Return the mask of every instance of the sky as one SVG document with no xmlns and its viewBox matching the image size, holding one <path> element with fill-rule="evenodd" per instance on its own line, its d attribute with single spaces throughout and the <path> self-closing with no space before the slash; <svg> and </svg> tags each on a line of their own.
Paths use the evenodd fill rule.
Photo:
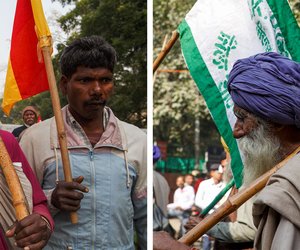
<svg viewBox="0 0 300 250">
<path fill-rule="evenodd" d="M 5 80 L 8 60 L 10 48 L 10 44 L 14 17 L 17 0 L 1 0 L 0 3 L 1 14 L 0 17 L 0 98 L 2 98 L 3 94 Z M 62 42 L 66 40 L 67 36 L 59 27 L 58 23 L 56 22 L 56 18 L 64 14 L 72 8 L 72 6 L 68 6 L 62 7 L 61 3 L 55 2 L 51 3 L 51 0 L 42 0 L 43 7 L 46 19 L 48 23 L 51 32 L 54 43 L 54 47 L 58 42 Z M 54 49 L 54 55 L 56 51 Z"/>
</svg>

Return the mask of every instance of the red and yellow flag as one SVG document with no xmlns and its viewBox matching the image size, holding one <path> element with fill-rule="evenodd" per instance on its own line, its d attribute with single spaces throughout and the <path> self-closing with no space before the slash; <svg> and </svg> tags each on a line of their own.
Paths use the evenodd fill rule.
<svg viewBox="0 0 300 250">
<path fill-rule="evenodd" d="M 10 55 L 7 72 L 2 107 L 3 111 L 8 115 L 16 102 L 25 99 L 49 89 L 45 65 L 42 58 L 42 54 L 40 49 L 44 46 L 51 46 L 51 35 L 45 18 L 40 0 L 18 0 L 16 10 L 12 35 Z"/>
</svg>

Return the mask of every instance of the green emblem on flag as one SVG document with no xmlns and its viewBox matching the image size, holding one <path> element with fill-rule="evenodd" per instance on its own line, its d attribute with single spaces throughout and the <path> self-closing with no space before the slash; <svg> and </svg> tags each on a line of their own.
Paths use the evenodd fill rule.
<svg viewBox="0 0 300 250">
<path fill-rule="evenodd" d="M 258 21 L 256 27 L 256 29 L 258 37 L 260 40 L 262 44 L 262 45 L 266 52 L 274 51 L 273 50 L 271 46 L 270 42 L 262 25 L 261 22 Z"/>
<path fill-rule="evenodd" d="M 256 12 L 259 17 L 262 17 L 262 13 L 261 9 L 259 5 L 264 1 L 262 0 L 252 0 L 251 3 L 251 12 L 252 16 L 256 16 L 255 13 Z M 267 16 L 263 17 L 266 19 L 267 19 Z"/>
<path fill-rule="evenodd" d="M 226 78 L 226 80 L 222 81 L 217 84 L 217 86 L 219 90 L 225 105 L 226 109 L 229 109 L 233 107 L 233 103 L 229 93 L 227 90 L 228 76 L 229 76 L 227 73 Z"/>
<path fill-rule="evenodd" d="M 229 94 L 227 90 L 227 86 L 229 70 L 228 65 L 228 60 L 230 53 L 232 50 L 237 48 L 237 44 L 238 44 L 235 36 L 233 35 L 231 36 L 221 31 L 219 36 L 218 37 L 219 43 L 215 43 L 216 50 L 213 53 L 214 59 L 213 57 L 212 63 L 217 66 L 218 70 L 224 70 L 225 72 L 225 79 L 216 84 L 218 88 L 224 102 L 226 108 L 228 109 L 232 107 L 233 103 Z"/>
<path fill-rule="evenodd" d="M 221 31 L 219 36 L 218 37 L 219 43 L 215 43 L 215 47 L 217 47 L 217 48 L 213 53 L 214 57 L 215 57 L 212 62 L 214 64 L 218 66 L 218 69 L 225 69 L 226 72 L 228 69 L 228 58 L 229 54 L 232 49 L 236 49 L 237 42 L 235 38 L 235 36 L 231 36 Z"/>
<path fill-rule="evenodd" d="M 281 54 L 287 57 L 291 58 L 291 56 L 289 52 L 288 51 L 285 41 L 284 37 L 281 31 L 277 20 L 274 14 L 273 13 L 270 17 L 270 21 L 272 25 L 275 34 L 276 44 L 278 49 L 280 53 Z"/>
<path fill-rule="evenodd" d="M 278 22 L 274 14 L 274 13 L 269 14 L 265 7 L 267 4 L 266 0 L 252 0 L 250 8 L 251 8 L 251 17 L 255 20 L 256 26 L 257 35 L 263 47 L 266 52 L 274 51 L 278 50 L 279 53 L 290 58 L 292 57 L 288 51 L 284 37 L 282 33 Z M 268 31 L 268 28 L 264 26 L 266 25 L 266 21 L 271 24 L 273 32 L 272 37 L 275 37 L 276 45 L 274 44 L 272 45 L 268 37 L 271 33 L 267 35 L 266 28 Z"/>
</svg>

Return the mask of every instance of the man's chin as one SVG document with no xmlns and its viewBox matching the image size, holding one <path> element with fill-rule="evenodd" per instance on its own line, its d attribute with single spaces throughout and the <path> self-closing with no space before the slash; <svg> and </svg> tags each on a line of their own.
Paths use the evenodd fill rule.
<svg viewBox="0 0 300 250">
<path fill-rule="evenodd" d="M 91 104 L 85 105 L 85 109 L 87 113 L 87 114 L 92 112 L 93 113 L 101 112 L 101 114 L 105 106 L 105 103 L 100 103 L 98 104 Z"/>
<path fill-rule="evenodd" d="M 31 125 L 35 124 L 34 120 L 33 122 L 26 122 L 27 127 L 28 126 L 33 126 Z"/>
<path fill-rule="evenodd" d="M 104 106 L 99 106 L 95 107 L 90 107 L 85 109 L 85 113 L 81 115 L 86 119 L 91 120 L 99 118 L 101 115 L 101 119 L 103 115 Z"/>
</svg>

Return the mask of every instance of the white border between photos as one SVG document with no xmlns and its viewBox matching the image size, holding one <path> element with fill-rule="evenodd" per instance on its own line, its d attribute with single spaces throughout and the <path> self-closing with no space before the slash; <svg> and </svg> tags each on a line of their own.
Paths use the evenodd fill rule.
<svg viewBox="0 0 300 250">
<path fill-rule="evenodd" d="M 147 0 L 147 157 L 147 217 L 147 250 L 153 250 L 153 204 L 153 159 L 152 161 L 153 155 L 153 72 L 153 26 L 153 0 Z"/>
</svg>

